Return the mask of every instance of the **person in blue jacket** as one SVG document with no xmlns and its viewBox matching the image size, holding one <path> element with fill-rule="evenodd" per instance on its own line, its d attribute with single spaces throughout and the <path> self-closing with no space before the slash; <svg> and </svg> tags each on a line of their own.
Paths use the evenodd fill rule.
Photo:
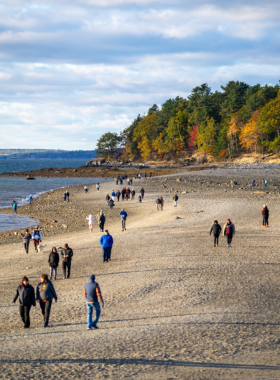
<svg viewBox="0 0 280 380">
<path fill-rule="evenodd" d="M 113 239 L 108 230 L 105 230 L 105 235 L 103 235 L 100 239 L 100 243 L 102 247 L 103 262 L 108 262 L 108 260 L 111 260 L 111 251 L 113 244 Z"/>
<path fill-rule="evenodd" d="M 119 214 L 121 216 L 122 224 L 122 231 L 126 230 L 126 224 L 127 214 L 124 210 L 123 208 Z"/>
<path fill-rule="evenodd" d="M 14 200 L 12 205 L 13 209 L 13 212 L 16 213 L 17 213 L 17 202 L 15 201 Z"/>
<path fill-rule="evenodd" d="M 111 194 L 112 199 L 114 202 L 116 194 L 114 191 L 114 189 Z"/>
<path fill-rule="evenodd" d="M 33 200 L 33 198 L 31 194 L 28 199 L 29 203 L 30 201 L 30 207 Z"/>
</svg>

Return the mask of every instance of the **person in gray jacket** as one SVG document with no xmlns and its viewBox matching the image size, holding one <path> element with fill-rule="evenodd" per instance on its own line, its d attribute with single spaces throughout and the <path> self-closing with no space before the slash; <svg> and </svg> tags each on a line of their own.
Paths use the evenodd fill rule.
<svg viewBox="0 0 280 380">
<path fill-rule="evenodd" d="M 16 293 L 13 299 L 12 303 L 15 304 L 16 301 L 19 296 L 19 300 L 20 308 L 19 306 L 20 314 L 21 318 L 24 324 L 24 328 L 29 328 L 30 326 L 30 311 L 32 304 L 35 308 L 36 305 L 34 288 L 29 284 L 29 280 L 25 275 L 22 279 L 21 285 L 19 285 L 16 291 Z"/>
<path fill-rule="evenodd" d="M 101 313 L 100 305 L 98 301 L 99 299 L 102 303 L 102 307 L 104 307 L 104 303 L 99 285 L 99 284 L 95 282 L 95 275 L 91 274 L 89 278 L 89 282 L 85 284 L 84 291 L 84 296 L 86 300 L 86 302 L 88 313 L 87 318 L 88 326 L 88 330 L 91 330 L 93 326 L 93 328 L 98 329 L 97 324 L 98 321 Z M 95 317 L 92 323 L 92 320 L 93 308 L 96 312 L 96 313 Z"/>
<path fill-rule="evenodd" d="M 29 244 L 32 237 L 31 234 L 30 234 L 28 229 L 27 228 L 25 233 L 21 234 L 24 246 L 26 253 L 27 254 L 28 254 L 29 248 Z"/>
<path fill-rule="evenodd" d="M 37 302 L 39 302 L 42 313 L 44 317 L 44 327 L 48 327 L 50 312 L 53 298 L 54 298 L 56 303 L 57 301 L 57 296 L 54 288 L 52 282 L 48 279 L 48 275 L 46 274 L 42 274 L 41 277 L 41 282 L 38 284 L 36 292 L 36 298 Z"/>
</svg>

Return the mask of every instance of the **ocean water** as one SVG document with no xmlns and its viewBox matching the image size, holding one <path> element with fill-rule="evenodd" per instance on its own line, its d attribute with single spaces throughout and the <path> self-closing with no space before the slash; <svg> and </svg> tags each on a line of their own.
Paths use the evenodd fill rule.
<svg viewBox="0 0 280 380">
<path fill-rule="evenodd" d="M 26 171 L 47 168 L 65 168 L 70 167 L 72 168 L 81 166 L 85 166 L 87 160 L 81 159 L 26 159 L 22 160 L 14 159 L 8 160 L 0 160 L 0 173 L 11 172 Z"/>
<path fill-rule="evenodd" d="M 7 177 L 0 177 L 0 208 L 11 208 L 13 200 L 17 201 L 18 205 L 19 206 L 27 203 L 29 195 L 31 195 L 35 198 L 46 192 L 59 188 L 77 185 L 81 185 L 100 182 L 107 182 L 102 178 L 37 178 L 34 180 L 26 180 L 25 178 Z M 66 167 L 76 167 L 85 165 L 85 160 L 57 160 L 43 159 L 41 160 L 0 160 L 0 172 L 4 173 L 6 172 L 30 170 L 42 168 L 55 167 L 59 168 Z M 35 220 L 24 216 L 5 214 L 0 214 L 0 232 L 16 229 L 28 227 L 38 222 Z"/>
</svg>

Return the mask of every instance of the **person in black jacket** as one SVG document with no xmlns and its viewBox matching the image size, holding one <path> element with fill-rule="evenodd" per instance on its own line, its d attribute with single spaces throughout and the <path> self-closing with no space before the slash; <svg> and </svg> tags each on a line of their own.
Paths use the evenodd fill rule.
<svg viewBox="0 0 280 380">
<path fill-rule="evenodd" d="M 64 247 L 64 249 L 62 249 L 61 254 L 63 258 L 62 264 L 64 276 L 64 278 L 65 280 L 67 276 L 68 280 L 70 278 L 71 264 L 73 254 L 73 250 L 67 245 L 69 244 L 65 244 Z M 66 277 L 66 268 L 68 273 Z"/>
<path fill-rule="evenodd" d="M 53 247 L 51 252 L 50 253 L 49 257 L 48 262 L 50 266 L 50 281 L 52 278 L 53 271 L 54 273 L 54 278 L 56 281 L 57 272 L 57 268 L 59 264 L 59 255 L 57 251 L 56 247 Z"/>
<path fill-rule="evenodd" d="M 56 303 L 57 301 L 57 296 L 54 288 L 52 282 L 48 279 L 48 275 L 46 274 L 42 274 L 40 280 L 42 281 L 37 285 L 36 296 L 36 300 L 40 303 L 40 307 L 43 315 L 44 317 L 44 327 L 48 327 L 50 312 L 53 298 L 54 298 Z"/>
<path fill-rule="evenodd" d="M 119 190 L 116 192 L 117 201 L 118 199 L 118 202 L 121 194 Z"/>
<path fill-rule="evenodd" d="M 104 226 L 106 219 L 104 214 L 103 211 L 101 211 L 98 223 L 99 223 L 99 231 L 103 232 L 104 230 Z"/>
<path fill-rule="evenodd" d="M 261 225 L 265 228 L 268 228 L 268 221 L 269 215 L 269 211 L 266 205 L 264 205 L 262 209 L 263 224 Z"/>
<path fill-rule="evenodd" d="M 28 229 L 27 228 L 25 233 L 21 234 L 24 246 L 26 253 L 27 254 L 28 254 L 29 248 L 29 244 L 32 237 L 31 234 L 30 234 Z"/>
<path fill-rule="evenodd" d="M 140 191 L 142 197 L 142 201 L 144 198 L 145 191 L 143 187 L 142 187 Z"/>
<path fill-rule="evenodd" d="M 210 237 L 212 232 L 213 232 L 214 240 L 214 247 L 218 247 L 219 237 L 219 236 L 221 232 L 221 226 L 219 225 L 217 220 L 215 220 L 213 225 L 210 231 Z"/>
<path fill-rule="evenodd" d="M 21 318 L 24 324 L 24 328 L 29 328 L 30 326 L 30 311 L 32 304 L 35 308 L 36 305 L 34 288 L 29 284 L 29 280 L 25 275 L 22 279 L 21 285 L 18 286 L 17 290 L 12 302 L 14 305 L 16 301 L 19 296 L 19 300 L 20 308 L 19 306 L 20 314 Z"/>
</svg>

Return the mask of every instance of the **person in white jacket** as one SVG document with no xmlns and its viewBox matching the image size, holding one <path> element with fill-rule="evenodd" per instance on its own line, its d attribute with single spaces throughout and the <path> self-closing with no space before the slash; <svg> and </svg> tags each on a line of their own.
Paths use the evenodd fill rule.
<svg viewBox="0 0 280 380">
<path fill-rule="evenodd" d="M 95 217 L 94 216 L 90 214 L 88 217 L 85 218 L 89 221 L 89 229 L 91 233 L 93 229 L 93 225 Z"/>
</svg>

